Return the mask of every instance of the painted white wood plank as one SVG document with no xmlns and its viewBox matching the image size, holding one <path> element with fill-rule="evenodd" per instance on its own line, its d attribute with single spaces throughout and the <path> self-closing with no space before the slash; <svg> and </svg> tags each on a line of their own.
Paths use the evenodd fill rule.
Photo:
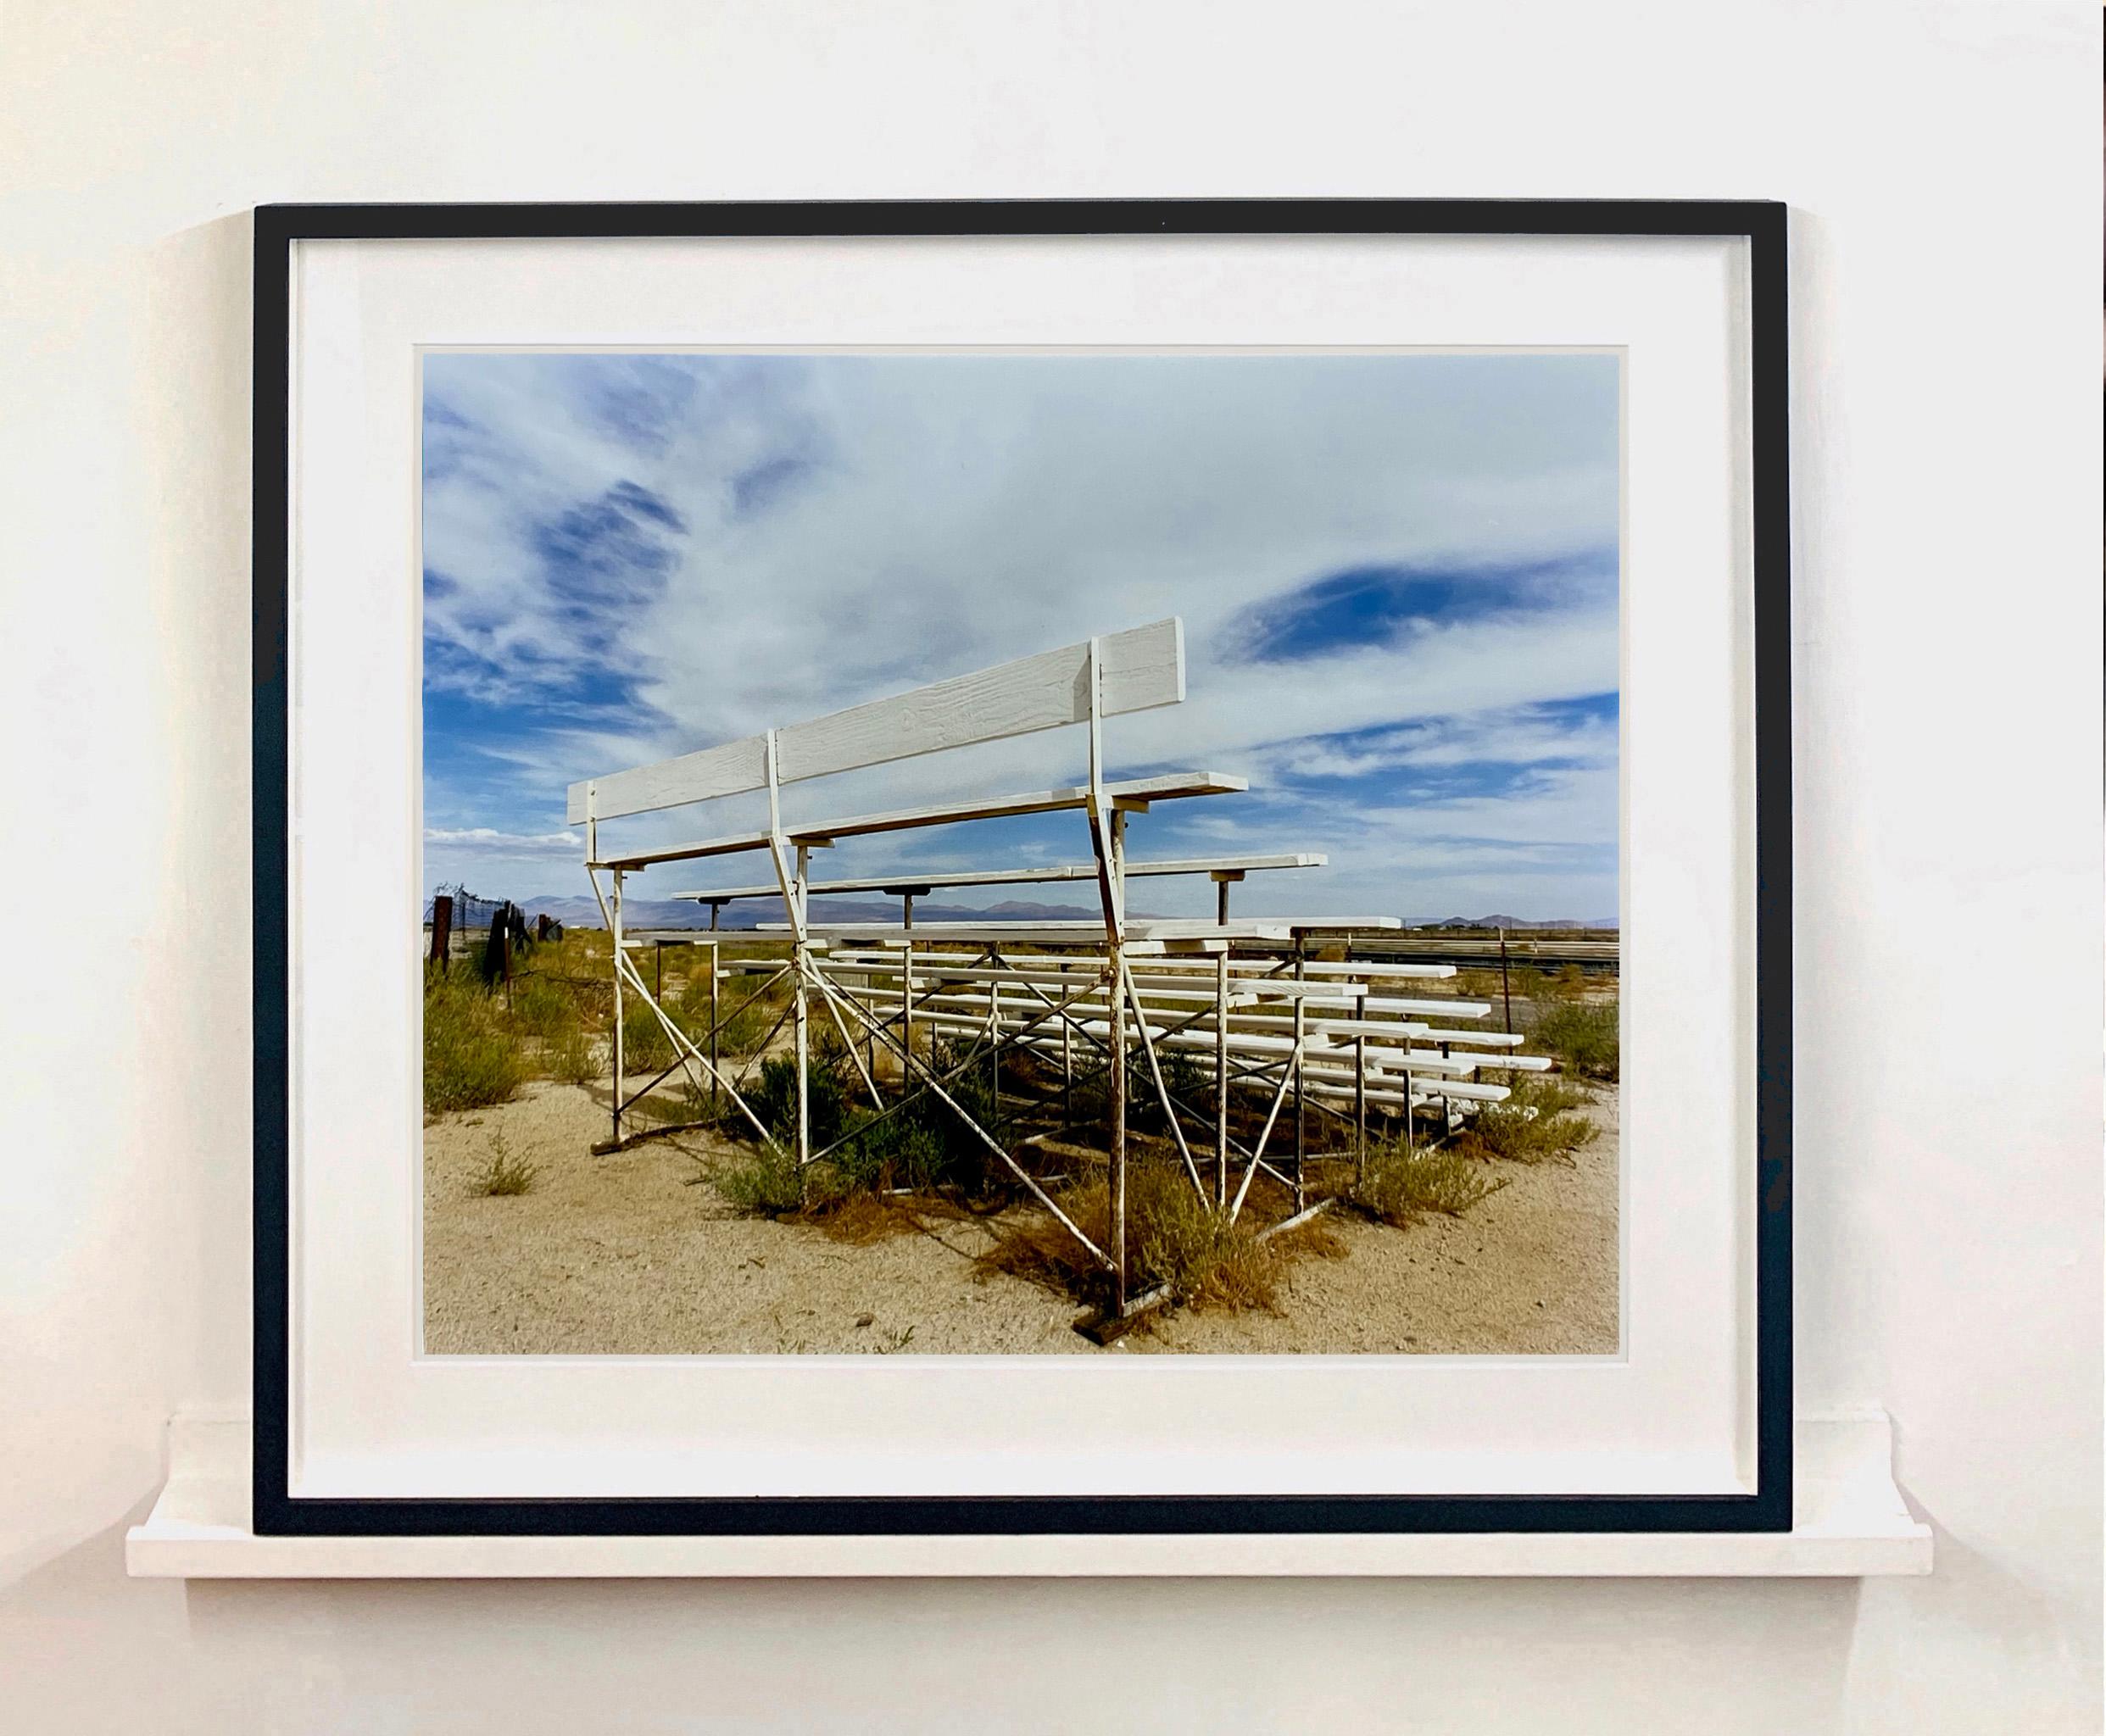
<svg viewBox="0 0 2106 1736">
<path fill-rule="evenodd" d="M 1088 721 L 1090 712 L 1088 682 L 1089 645 L 1084 642 L 937 682 L 777 731 L 778 776 L 783 782 L 795 782 Z M 1112 715 L 1179 703 L 1185 697 L 1182 620 L 1173 617 L 1099 639 L 1100 714 Z"/>
<path fill-rule="evenodd" d="M 860 941 L 916 939 L 1006 941 L 1055 943 L 1065 939 L 1084 940 L 1104 932 L 1102 922 L 1084 919 L 1034 921 L 941 921 L 918 923 L 911 932 L 900 924 L 881 922 L 811 923 L 808 932 Z M 1129 921 L 1126 932 L 1130 938 L 1161 940 L 1184 938 L 1242 939 L 1281 943 L 1314 928 L 1301 919 L 1260 918 L 1234 921 L 1225 926 L 1203 918 Z M 771 933 L 787 931 L 787 924 L 761 923 L 757 932 Z"/>
<path fill-rule="evenodd" d="M 1453 977 L 1457 973 L 1455 965 L 1442 964 L 1402 964 L 1356 962 L 1336 963 L 1309 960 L 1302 967 L 1308 976 L 1335 976 L 1371 979 L 1384 977 L 1441 980 Z"/>
<path fill-rule="evenodd" d="M 607 820 L 750 791 L 766 786 L 766 738 L 754 736 L 660 762 L 573 783 L 568 787 L 566 815 L 569 824 L 581 824 L 589 816 Z"/>
<path fill-rule="evenodd" d="M 1371 997 L 1363 1004 L 1366 1011 L 1469 1018 L 1487 1016 L 1491 1010 L 1490 1003 L 1462 1000 L 1419 999 L 1388 997 Z"/>
<path fill-rule="evenodd" d="M 1417 1088 L 1429 1094 L 1466 1102 L 1499 1102 L 1507 1099 L 1511 1094 L 1507 1087 L 1440 1078 L 1416 1081 Z"/>
<path fill-rule="evenodd" d="M 916 981 L 1074 987 L 1091 983 L 1105 969 L 1102 960 L 1093 960 L 1084 968 L 1067 972 L 1043 967 L 1036 957 L 1011 966 L 989 966 L 982 960 L 948 963 L 931 961 L 917 954 L 914 966 Z M 1362 985 L 1282 980 L 1257 982 L 1244 979 L 1232 982 L 1231 1004 L 1306 1000 L 1314 1004 L 1351 1008 L 1365 991 Z M 1134 988 L 1145 999 L 1213 1002 L 1214 987 L 1184 977 L 1158 977 L 1150 968 L 1132 973 Z M 901 981 L 906 968 L 903 959 L 886 963 L 825 960 L 828 974 Z M 1376 1028 L 1393 1033 L 1401 1027 L 1386 1023 Z"/>
<path fill-rule="evenodd" d="M 903 870 L 883 876 L 811 882 L 807 888 L 811 895 L 891 891 L 896 888 L 949 888 L 1016 884 L 1037 884 L 1095 880 L 1098 870 L 1094 863 L 1024 869 L 979 871 L 950 869 Z M 1284 855 L 1228 857 L 1126 863 L 1127 877 L 1260 871 L 1323 866 L 1329 859 L 1321 853 L 1305 853 Z M 686 890 L 661 895 L 674 899 L 694 899 L 703 902 L 780 896 L 779 886 L 770 884 L 726 888 Z M 1396 975 L 1453 975 L 1453 966 L 1409 965 L 1392 967 Z"/>
<path fill-rule="evenodd" d="M 811 923 L 807 931 L 811 934 L 863 943 L 905 940 L 1026 945 L 1072 945 L 1086 943 L 1091 932 L 1102 936 L 1102 924 L 1078 923 L 1072 928 L 1019 921 L 1012 923 L 918 923 L 911 931 L 896 927 L 889 931 L 875 925 Z M 1247 924 L 1223 932 L 1208 925 L 1195 931 L 1129 922 L 1127 931 L 1127 949 L 1143 941 L 1160 947 L 1170 943 L 1223 947 L 1238 939 L 1281 943 L 1286 938 L 1282 931 Z M 772 937 L 788 933 L 788 924 L 763 922 L 753 932 Z"/>
<path fill-rule="evenodd" d="M 1090 715 L 1086 678 L 1089 645 L 1085 642 L 938 682 L 777 731 L 777 778 L 786 783 L 1084 721 Z M 766 736 L 755 736 L 571 784 L 566 793 L 569 823 L 621 817 L 756 790 L 767 783 Z M 1185 693 L 1182 622 L 1173 617 L 1100 639 L 1102 711 L 1111 715 L 1178 703 Z"/>
<path fill-rule="evenodd" d="M 837 838 L 986 819 L 1081 809 L 1089 799 L 1086 785 L 1012 795 L 990 797 L 785 826 L 786 836 L 792 843 L 819 843 Z M 1165 800 L 1247 791 L 1248 779 L 1206 771 L 1168 774 L 1109 784 L 1106 791 L 1115 798 L 1139 801 Z M 660 864 L 766 849 L 770 835 L 755 832 L 616 854 L 604 852 L 593 866 L 634 870 Z"/>
<path fill-rule="evenodd" d="M 1422 1025 L 1408 1025 L 1391 1021 L 1320 1017 L 1311 1021 L 1310 1028 L 1341 1037 L 1394 1038 L 1409 1032 L 1414 1034 L 1424 1032 L 1427 1027 Z M 1489 1060 L 1492 1057 L 1472 1055 L 1471 1059 Z"/>
</svg>

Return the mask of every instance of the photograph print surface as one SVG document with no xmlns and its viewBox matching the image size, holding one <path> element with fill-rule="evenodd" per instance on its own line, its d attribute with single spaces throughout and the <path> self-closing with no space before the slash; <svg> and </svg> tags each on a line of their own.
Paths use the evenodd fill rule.
<svg viewBox="0 0 2106 1736">
<path fill-rule="evenodd" d="M 424 1329 L 431 1354 L 1346 1354 L 1600 1356 L 1618 1352 L 1620 356 L 1613 353 L 660 353 L 470 350 L 422 355 Z"/>
</svg>

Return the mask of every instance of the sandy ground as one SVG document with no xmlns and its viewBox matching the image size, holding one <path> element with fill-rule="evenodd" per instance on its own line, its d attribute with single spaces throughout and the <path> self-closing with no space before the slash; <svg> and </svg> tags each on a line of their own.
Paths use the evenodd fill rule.
<svg viewBox="0 0 2106 1736">
<path fill-rule="evenodd" d="M 663 1136 L 606 1155 L 589 1149 L 607 1134 L 604 1088 L 533 1083 L 512 1104 L 435 1118 L 426 1127 L 424 1266 L 427 1350 L 437 1354 L 979 1353 L 1106 1354 L 1073 1329 L 1083 1311 L 1074 1301 L 1021 1278 L 975 1270 L 992 1237 L 987 1224 L 963 1215 L 922 1214 L 919 1227 L 866 1245 L 847 1245 L 811 1226 L 741 1217 L 706 1179 L 732 1148 L 701 1132 Z M 1589 1112 L 1604 1131 L 1571 1165 L 1490 1165 L 1508 1184 L 1460 1219 L 1437 1217 L 1402 1230 L 1331 1213 L 1344 1257 L 1297 1260 L 1273 1313 L 1173 1312 L 1115 1342 L 1119 1352 L 1613 1354 L 1618 1335 L 1617 1093 L 1608 1088 Z M 538 1166 L 527 1194 L 491 1198 L 471 1186 L 499 1135 L 511 1156 Z"/>
</svg>

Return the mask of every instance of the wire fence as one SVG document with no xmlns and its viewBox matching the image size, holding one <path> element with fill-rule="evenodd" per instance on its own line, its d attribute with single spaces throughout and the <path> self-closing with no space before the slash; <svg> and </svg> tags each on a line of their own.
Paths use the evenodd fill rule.
<svg viewBox="0 0 2106 1736">
<path fill-rule="evenodd" d="M 457 960 L 471 960 L 486 984 L 510 986 L 525 954 L 538 942 L 561 939 L 563 926 L 543 913 L 530 923 L 524 911 L 511 900 L 486 897 L 458 884 L 439 887 L 424 908 L 425 957 L 444 971 Z"/>
</svg>

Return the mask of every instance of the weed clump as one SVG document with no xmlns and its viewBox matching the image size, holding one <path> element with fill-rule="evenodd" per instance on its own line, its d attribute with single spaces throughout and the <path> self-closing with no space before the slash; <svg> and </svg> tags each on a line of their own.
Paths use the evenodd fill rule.
<svg viewBox="0 0 2106 1736">
<path fill-rule="evenodd" d="M 1201 1309 L 1207 1306 L 1273 1310 L 1283 1263 L 1276 1251 L 1258 1240 L 1249 1219 L 1231 1220 L 1228 1212 L 1200 1198 L 1183 1174 L 1160 1168 L 1143 1168 L 1129 1174 L 1127 1201 L 1129 1244 L 1137 1249 L 1137 1274 L 1143 1287 L 1164 1287 L 1175 1304 Z"/>
<path fill-rule="evenodd" d="M 1600 1130 L 1578 1111 L 1589 1100 L 1585 1095 L 1548 1079 L 1536 1078 L 1518 1082 L 1505 1101 L 1483 1104 L 1455 1139 L 1452 1149 L 1469 1158 L 1499 1158 L 1532 1165 L 1549 1160 L 1570 1161 L 1572 1154 L 1593 1141 Z"/>
<path fill-rule="evenodd" d="M 795 1212 L 803 1205 L 802 1188 L 794 1154 L 771 1141 L 740 1155 L 718 1170 L 712 1178 L 716 1188 L 736 1210 L 749 1215 L 773 1218 Z"/>
<path fill-rule="evenodd" d="M 1574 1075 L 1613 1081 L 1619 1077 L 1619 1021 L 1618 1003 L 1596 1004 L 1572 1002 L 1553 1007 L 1537 1021 L 1533 1034 L 1535 1042 L 1557 1056 L 1565 1071 Z"/>
<path fill-rule="evenodd" d="M 805 1096 L 807 1128 L 813 1149 L 833 1143 L 842 1130 L 847 1110 L 846 1092 L 837 1054 L 815 1044 L 809 1051 Z M 761 1062 L 758 1080 L 748 1098 L 757 1117 L 779 1141 L 794 1142 L 798 1116 L 798 1070 L 794 1055 L 770 1057 Z"/>
<path fill-rule="evenodd" d="M 434 1114 L 501 1103 L 515 1096 L 525 1069 L 510 1032 L 506 1028 L 502 1004 L 466 971 L 453 975 L 427 964 L 425 976 L 423 1019 L 423 1087 L 425 1111 Z"/>
<path fill-rule="evenodd" d="M 1300 1232 L 1294 1249 L 1282 1238 L 1260 1241 L 1258 1229 L 1246 1218 L 1231 1222 L 1227 1212 L 1201 1199 L 1181 1169 L 1165 1165 L 1142 1165 L 1129 1170 L 1126 1195 L 1129 1295 L 1162 1287 L 1173 1303 L 1193 1310 L 1273 1310 L 1292 1251 L 1335 1253 L 1341 1246 L 1326 1234 Z M 1110 1303 L 1109 1277 L 1051 1215 L 1035 1211 L 1010 1227 L 981 1262 L 984 1268 L 1024 1278 L 1100 1306 Z M 1099 1246 L 1109 1246 L 1111 1214 L 1108 1182 L 1100 1177 L 1076 1183 L 1056 1196 L 1060 1209 Z"/>
<path fill-rule="evenodd" d="M 1481 1166 L 1456 1146 L 1408 1152 L 1401 1142 L 1384 1142 L 1369 1148 L 1362 1172 L 1348 1191 L 1351 1202 L 1369 1216 L 1392 1226 L 1406 1227 L 1429 1213 L 1457 1216 L 1507 1184 L 1505 1179 L 1487 1179 Z"/>
<path fill-rule="evenodd" d="M 539 1166 L 512 1155 L 502 1132 L 493 1132 L 489 1141 L 488 1155 L 485 1166 L 474 1178 L 473 1191 L 478 1195 L 490 1197 L 517 1196 L 531 1191 Z"/>
<path fill-rule="evenodd" d="M 579 1015 L 572 998 L 560 982 L 536 971 L 521 976 L 514 985 L 510 1006 L 510 1019 L 518 1031 L 545 1041 L 554 1041 L 579 1025 Z"/>
<path fill-rule="evenodd" d="M 602 1067 L 595 1045 L 581 1025 L 574 1023 L 563 1029 L 550 1044 L 547 1054 L 547 1066 L 551 1077 L 564 1082 L 582 1085 L 598 1078 Z"/>
</svg>

